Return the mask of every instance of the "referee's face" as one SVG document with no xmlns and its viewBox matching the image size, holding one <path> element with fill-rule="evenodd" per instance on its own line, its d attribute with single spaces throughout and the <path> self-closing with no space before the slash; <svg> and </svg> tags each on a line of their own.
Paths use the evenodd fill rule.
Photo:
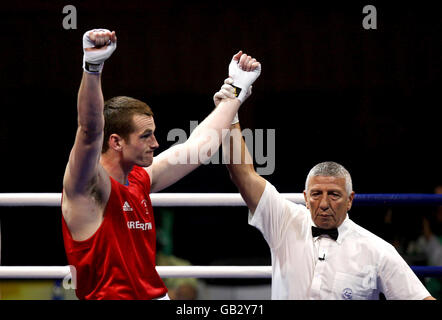
<svg viewBox="0 0 442 320">
<path fill-rule="evenodd" d="M 312 176 L 308 184 L 308 189 L 304 193 L 307 208 L 310 210 L 314 223 L 320 228 L 327 229 L 335 228 L 339 227 L 344 220 L 348 211 L 350 210 L 354 196 L 354 191 L 349 195 L 346 190 L 345 182 L 345 178 L 341 177 L 317 176 Z"/>
</svg>

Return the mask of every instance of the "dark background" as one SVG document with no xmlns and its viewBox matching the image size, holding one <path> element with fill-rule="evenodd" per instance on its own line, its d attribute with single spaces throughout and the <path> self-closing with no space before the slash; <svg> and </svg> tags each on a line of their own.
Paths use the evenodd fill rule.
<svg viewBox="0 0 442 320">
<path fill-rule="evenodd" d="M 442 183 L 440 153 L 441 30 L 441 10 L 428 0 L 412 3 L 388 1 L 339 3 L 308 2 L 287 4 L 283 2 L 199 1 L 127 1 L 116 3 L 108 1 L 15 1 L 1 4 L 0 97 L 1 192 L 61 192 L 62 178 L 76 130 L 76 98 L 82 74 L 82 34 L 89 29 L 102 27 L 117 31 L 118 48 L 105 64 L 102 84 L 105 99 L 118 95 L 132 96 L 147 102 L 154 110 L 160 151 L 175 143 L 166 140 L 167 133 L 174 128 L 182 128 L 189 134 L 189 120 L 201 121 L 213 108 L 212 97 L 227 76 L 227 68 L 232 55 L 241 49 L 262 62 L 262 74 L 254 85 L 254 93 L 241 108 L 239 114 L 243 128 L 260 129 L 276 128 L 276 171 L 266 178 L 282 192 L 302 192 L 306 175 L 311 167 L 319 162 L 329 160 L 340 162 L 351 172 L 355 191 L 359 193 L 432 193 L 436 184 Z M 269 249 L 258 231 L 247 224 L 246 208 L 197 208 L 175 208 L 174 253 L 196 264 L 269 264 Z M 3 265 L 66 265 L 61 232 L 61 213 L 59 208 L 0 208 Z M 223 165 L 207 165 L 198 169 L 164 192 L 236 192 Z M 430 208 L 395 208 L 394 224 L 406 237 L 417 237 L 421 230 L 419 217 Z M 382 235 L 385 208 L 355 208 L 351 212 L 351 218 L 371 231 Z M 364 30 L 362 8 L 368 4 L 376 5 L 378 30 Z M 77 10 L 77 30 L 65 30 L 62 25 L 64 5 L 73 4 Z M 156 208 L 156 220 L 160 223 L 162 209 Z"/>
</svg>

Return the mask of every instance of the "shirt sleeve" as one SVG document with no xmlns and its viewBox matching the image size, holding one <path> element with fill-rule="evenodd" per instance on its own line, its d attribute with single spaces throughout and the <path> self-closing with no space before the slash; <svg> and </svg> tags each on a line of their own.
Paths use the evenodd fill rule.
<svg viewBox="0 0 442 320">
<path fill-rule="evenodd" d="M 421 300 L 431 295 L 406 262 L 392 246 L 381 260 L 379 277 L 381 288 L 380 288 L 387 300 Z"/>
<path fill-rule="evenodd" d="M 290 223 L 305 207 L 301 205 L 293 203 L 282 196 L 270 182 L 266 181 L 266 186 L 253 215 L 249 210 L 249 224 L 260 230 L 264 237 L 270 248 L 274 249 L 278 247 L 284 236 Z"/>
</svg>

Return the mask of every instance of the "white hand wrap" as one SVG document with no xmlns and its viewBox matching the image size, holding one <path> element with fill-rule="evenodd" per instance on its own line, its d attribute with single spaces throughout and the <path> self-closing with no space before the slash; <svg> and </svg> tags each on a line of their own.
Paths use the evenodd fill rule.
<svg viewBox="0 0 442 320">
<path fill-rule="evenodd" d="M 94 29 L 86 32 L 83 36 L 83 49 L 84 53 L 83 58 L 83 68 L 86 72 L 91 73 L 101 73 L 104 65 L 104 61 L 110 57 L 116 48 L 116 43 L 109 40 L 107 44 L 100 48 L 92 50 L 84 50 L 90 48 L 95 48 L 96 44 L 89 38 L 89 34 L 92 30 L 96 32 L 99 31 L 106 32 L 110 30 L 104 29 Z"/>
<path fill-rule="evenodd" d="M 249 92 L 250 87 L 259 76 L 261 72 L 261 64 L 255 70 L 251 71 L 245 71 L 241 69 L 238 65 L 238 61 L 232 60 L 229 65 L 229 76 L 234 80 L 232 85 L 236 90 L 235 94 L 238 99 L 243 103 L 250 93 Z"/>
</svg>

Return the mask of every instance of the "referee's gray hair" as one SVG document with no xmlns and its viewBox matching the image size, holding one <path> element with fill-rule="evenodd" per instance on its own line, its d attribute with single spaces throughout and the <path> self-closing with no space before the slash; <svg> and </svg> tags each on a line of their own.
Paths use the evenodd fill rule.
<svg viewBox="0 0 442 320">
<path fill-rule="evenodd" d="M 316 165 L 312 168 L 307 176 L 305 184 L 305 190 L 308 190 L 308 184 L 311 177 L 316 176 L 322 176 L 341 177 L 345 178 L 346 182 L 346 192 L 350 195 L 353 190 L 352 183 L 351 175 L 343 166 L 335 162 L 327 161 L 328 162 L 323 162 Z"/>
</svg>

